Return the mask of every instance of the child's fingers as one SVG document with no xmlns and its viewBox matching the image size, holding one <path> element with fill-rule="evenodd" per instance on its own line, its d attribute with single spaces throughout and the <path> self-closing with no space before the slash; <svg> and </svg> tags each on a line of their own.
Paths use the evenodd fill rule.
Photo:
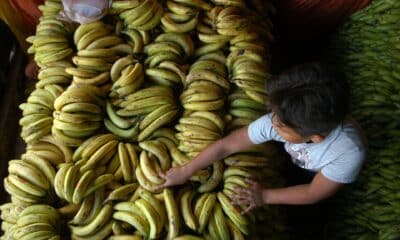
<svg viewBox="0 0 400 240">
<path fill-rule="evenodd" d="M 238 187 L 236 188 L 234 188 L 234 192 L 240 196 L 247 195 L 245 196 L 250 196 L 252 195 L 252 191 L 250 189 Z"/>
<path fill-rule="evenodd" d="M 240 213 L 243 215 L 248 213 L 255 208 L 255 205 L 251 204 L 245 209 L 245 210 Z"/>
<path fill-rule="evenodd" d="M 251 185 L 254 185 L 259 184 L 257 182 L 252 179 L 248 178 L 247 179 L 246 177 L 245 182 Z"/>
<path fill-rule="evenodd" d="M 251 203 L 252 202 L 251 200 L 246 198 L 235 197 L 233 198 L 232 199 L 232 203 L 235 205 L 247 205 Z"/>
<path fill-rule="evenodd" d="M 161 171 L 158 172 L 158 176 L 160 176 L 162 178 L 166 180 L 167 178 L 167 177 L 166 173 L 165 173 Z"/>
</svg>

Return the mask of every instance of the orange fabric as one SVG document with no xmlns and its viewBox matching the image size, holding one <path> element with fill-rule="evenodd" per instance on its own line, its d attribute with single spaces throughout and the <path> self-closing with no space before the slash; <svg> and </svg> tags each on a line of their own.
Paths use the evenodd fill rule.
<svg viewBox="0 0 400 240">
<path fill-rule="evenodd" d="M 282 34 L 283 34 L 291 38 L 305 40 L 330 31 L 346 20 L 350 15 L 358 10 L 363 8 L 369 4 L 372 0 L 278 0 L 276 2 L 278 9 L 278 14 L 280 14 L 279 23 L 281 27 Z"/>
<path fill-rule="evenodd" d="M 23 49 L 27 49 L 28 45 L 25 40 L 26 37 L 35 33 L 35 28 L 41 15 L 41 13 L 37 6 L 43 3 L 43 0 L 4 0 L 0 7 L 0 17 L 9 27 L 14 34 Z"/>
</svg>

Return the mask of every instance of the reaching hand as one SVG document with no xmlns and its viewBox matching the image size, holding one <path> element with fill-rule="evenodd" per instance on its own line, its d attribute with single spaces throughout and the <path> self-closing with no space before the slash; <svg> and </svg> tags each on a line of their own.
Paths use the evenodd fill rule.
<svg viewBox="0 0 400 240">
<path fill-rule="evenodd" d="M 25 69 L 25 74 L 28 79 L 37 79 L 37 75 L 38 75 L 39 68 L 35 61 L 34 60 L 30 60 L 26 66 Z"/>
<path fill-rule="evenodd" d="M 190 177 L 191 176 L 189 172 L 183 166 L 181 167 L 176 167 L 169 169 L 166 173 L 162 172 L 159 172 L 159 176 L 164 179 L 165 179 L 165 183 L 162 183 L 164 184 L 158 186 L 158 189 L 161 189 L 167 187 L 178 185 L 185 183 Z"/>
<path fill-rule="evenodd" d="M 258 183 L 252 180 L 246 178 L 246 182 L 250 185 L 249 186 L 248 188 L 239 188 L 235 189 L 235 193 L 237 193 L 232 196 L 233 203 L 237 205 L 242 205 L 249 206 L 241 213 L 246 213 L 264 204 L 263 199 L 263 187 Z"/>
</svg>

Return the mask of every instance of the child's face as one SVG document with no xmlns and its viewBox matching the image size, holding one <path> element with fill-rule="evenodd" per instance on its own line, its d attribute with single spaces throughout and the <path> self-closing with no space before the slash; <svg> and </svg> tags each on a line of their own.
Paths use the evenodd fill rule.
<svg viewBox="0 0 400 240">
<path fill-rule="evenodd" d="M 273 114 L 272 117 L 272 121 L 273 127 L 278 134 L 285 140 L 288 142 L 297 144 L 298 143 L 304 143 L 310 140 L 309 138 L 306 138 L 297 133 L 294 129 L 289 127 L 281 122 L 278 117 L 277 114 Z"/>
</svg>

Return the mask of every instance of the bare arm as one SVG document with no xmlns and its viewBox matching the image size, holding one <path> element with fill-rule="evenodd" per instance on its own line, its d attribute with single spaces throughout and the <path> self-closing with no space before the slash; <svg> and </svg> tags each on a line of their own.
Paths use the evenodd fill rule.
<svg viewBox="0 0 400 240">
<path fill-rule="evenodd" d="M 161 187 L 165 187 L 177 185 L 182 184 L 196 172 L 208 166 L 214 162 L 214 161 L 222 159 L 227 156 L 233 153 L 241 151 L 246 149 L 253 145 L 248 136 L 248 131 L 247 133 L 248 126 L 236 130 L 229 135 L 215 142 L 209 146 L 191 161 L 187 164 L 183 166 L 175 168 L 172 168 L 165 173 L 160 173 L 160 176 L 164 178 L 166 181 Z"/>
<path fill-rule="evenodd" d="M 338 191 L 342 184 L 332 181 L 323 176 L 319 171 L 313 179 L 311 183 L 307 184 L 293 186 L 285 188 L 273 189 L 265 189 L 263 192 L 263 200 L 265 204 L 294 204 L 298 205 L 303 204 L 313 204 L 327 198 L 331 196 Z"/>
<path fill-rule="evenodd" d="M 192 175 L 197 171 L 202 169 L 210 165 L 215 161 L 226 157 L 236 152 L 244 150 L 250 147 L 252 144 L 248 136 L 247 130 L 247 126 L 237 130 L 233 132 L 229 135 L 215 142 L 202 151 L 202 152 L 189 163 L 182 167 Z"/>
<path fill-rule="evenodd" d="M 244 211 L 246 212 L 265 204 L 281 204 L 294 205 L 313 204 L 329 197 L 336 193 L 343 184 L 332 181 L 325 177 L 319 172 L 314 178 L 311 183 L 283 188 L 273 189 L 265 189 L 259 184 L 251 180 L 246 180 L 249 184 L 249 188 L 240 188 L 236 190 L 236 194 L 232 197 L 235 204 L 245 205 L 249 207 Z"/>
</svg>

